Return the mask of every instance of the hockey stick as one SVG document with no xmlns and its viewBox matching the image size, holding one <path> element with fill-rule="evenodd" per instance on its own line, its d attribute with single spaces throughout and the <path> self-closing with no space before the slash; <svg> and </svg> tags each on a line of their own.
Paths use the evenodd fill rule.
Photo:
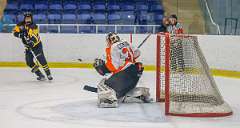
<svg viewBox="0 0 240 128">
<path fill-rule="evenodd" d="M 151 32 L 139 45 L 137 48 L 140 48 L 147 40 L 151 35 Z"/>
<path fill-rule="evenodd" d="M 92 92 L 97 93 L 97 88 L 92 86 L 86 85 L 84 85 L 83 90 L 89 91 Z"/>
<path fill-rule="evenodd" d="M 34 63 L 38 66 L 40 66 L 41 65 L 37 58 L 39 56 L 35 56 L 37 55 L 33 52 L 32 48 L 31 48 L 28 50 L 32 53 L 34 61 L 37 63 Z M 27 41 L 28 40 L 27 37 L 24 36 L 23 39 Z"/>
</svg>

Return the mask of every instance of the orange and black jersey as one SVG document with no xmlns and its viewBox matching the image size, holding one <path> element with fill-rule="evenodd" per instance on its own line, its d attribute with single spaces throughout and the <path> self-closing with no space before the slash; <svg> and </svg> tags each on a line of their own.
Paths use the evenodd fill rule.
<svg viewBox="0 0 240 128">
<path fill-rule="evenodd" d="M 130 66 L 130 65 L 135 63 L 134 51 L 133 48 L 128 42 L 124 41 L 121 40 L 113 44 L 105 49 L 105 53 L 106 59 L 105 57 L 106 62 L 106 66 L 109 71 L 113 73 L 116 73 L 121 71 L 125 69 Z"/>
<path fill-rule="evenodd" d="M 23 44 L 27 47 L 29 48 L 30 47 L 34 47 L 38 45 L 41 41 L 40 39 L 38 26 L 35 24 L 34 23 L 30 25 L 25 25 L 25 23 L 23 22 L 18 23 L 14 28 L 13 31 L 14 36 L 22 39 Z"/>
</svg>

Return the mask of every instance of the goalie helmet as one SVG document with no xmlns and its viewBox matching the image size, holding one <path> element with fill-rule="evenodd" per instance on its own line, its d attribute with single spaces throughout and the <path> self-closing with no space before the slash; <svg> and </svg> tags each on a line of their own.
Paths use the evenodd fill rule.
<svg viewBox="0 0 240 128">
<path fill-rule="evenodd" d="M 25 12 L 24 15 L 24 20 L 25 24 L 29 25 L 33 23 L 33 17 L 31 12 Z"/>
<path fill-rule="evenodd" d="M 117 42 L 120 41 L 120 37 L 115 33 L 113 32 L 111 32 L 107 34 L 106 38 L 107 42 L 110 42 L 112 44 Z"/>
</svg>

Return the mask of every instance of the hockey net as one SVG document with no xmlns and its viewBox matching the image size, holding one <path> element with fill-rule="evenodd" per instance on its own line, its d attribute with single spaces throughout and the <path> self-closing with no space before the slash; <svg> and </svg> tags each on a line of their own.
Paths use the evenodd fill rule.
<svg viewBox="0 0 240 128">
<path fill-rule="evenodd" d="M 178 35 L 162 34 L 157 34 L 157 55 L 156 86 L 156 101 L 165 101 L 165 111 L 166 115 L 186 116 L 193 117 L 208 117 L 227 116 L 232 114 L 232 111 L 230 107 L 223 99 L 209 70 L 209 68 L 198 44 L 197 37 L 195 36 Z"/>
</svg>

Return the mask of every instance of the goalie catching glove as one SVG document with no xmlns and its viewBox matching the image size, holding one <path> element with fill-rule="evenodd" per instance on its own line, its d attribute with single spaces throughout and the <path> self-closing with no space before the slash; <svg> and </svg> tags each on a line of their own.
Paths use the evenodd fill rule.
<svg viewBox="0 0 240 128">
<path fill-rule="evenodd" d="M 105 61 L 101 59 L 96 58 L 94 61 L 93 67 L 94 67 L 99 74 L 103 76 L 107 73 L 111 73 L 110 72 L 107 68 L 105 64 Z"/>
</svg>

